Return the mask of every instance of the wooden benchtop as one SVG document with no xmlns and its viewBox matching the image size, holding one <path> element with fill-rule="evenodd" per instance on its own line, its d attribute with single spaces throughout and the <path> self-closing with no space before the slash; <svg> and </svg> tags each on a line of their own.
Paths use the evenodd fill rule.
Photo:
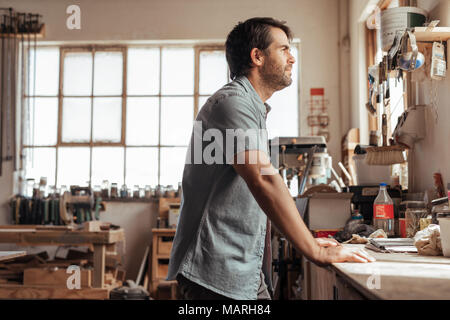
<svg viewBox="0 0 450 320">
<path fill-rule="evenodd" d="M 371 263 L 335 263 L 330 267 L 335 270 L 337 274 L 346 280 L 353 286 L 367 297 L 373 299 L 382 299 L 386 300 L 397 299 L 402 300 L 423 299 L 427 300 L 450 299 L 450 258 L 439 256 L 423 256 L 413 253 L 381 253 L 366 249 L 364 249 L 378 261 Z M 379 288 L 369 288 L 368 282 L 376 287 L 377 281 L 375 280 L 379 274 Z M 344 245 L 346 246 L 364 248 L 364 245 Z"/>
</svg>

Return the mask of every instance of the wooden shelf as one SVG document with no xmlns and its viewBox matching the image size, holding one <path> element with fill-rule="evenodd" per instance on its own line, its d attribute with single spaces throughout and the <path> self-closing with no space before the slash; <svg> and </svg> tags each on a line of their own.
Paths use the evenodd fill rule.
<svg viewBox="0 0 450 320">
<path fill-rule="evenodd" d="M 414 32 L 415 37 L 418 42 L 425 42 L 444 41 L 448 41 L 450 38 L 450 27 L 437 27 L 430 29 L 432 30 L 426 31 L 428 27 L 415 27 Z"/>
<path fill-rule="evenodd" d="M 17 33 L 15 35 L 17 39 L 21 39 L 23 35 L 24 40 L 30 38 L 30 40 L 34 39 L 34 33 L 31 34 L 27 33 Z M 41 39 L 45 38 L 45 24 L 43 24 L 40 29 L 39 33 L 36 34 L 36 39 Z M 0 38 L 4 37 L 5 38 L 11 38 L 15 36 L 12 34 L 6 34 L 0 33 Z"/>
</svg>

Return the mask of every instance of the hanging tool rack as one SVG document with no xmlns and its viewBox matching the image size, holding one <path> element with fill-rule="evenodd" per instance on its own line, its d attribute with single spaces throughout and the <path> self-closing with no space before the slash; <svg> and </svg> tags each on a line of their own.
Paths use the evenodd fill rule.
<svg viewBox="0 0 450 320">
<path fill-rule="evenodd" d="M 324 136 L 327 142 L 330 140 L 329 125 L 330 120 L 328 112 L 329 99 L 325 99 L 324 88 L 310 88 L 310 98 L 307 102 L 309 109 L 309 114 L 307 118 L 307 123 L 310 128 L 310 132 L 311 136 Z"/>
<path fill-rule="evenodd" d="M 27 47 L 31 48 L 31 41 L 36 48 L 37 39 L 44 38 L 45 27 L 41 20 L 42 16 L 38 14 L 17 12 L 12 8 L 0 8 L 0 82 L 0 176 L 2 175 L 3 161 L 14 161 L 14 170 L 17 170 L 16 151 L 16 107 L 18 104 L 17 98 L 18 86 L 23 90 L 25 82 L 24 74 L 19 78 L 19 65 L 24 71 L 25 61 L 25 43 L 28 43 Z M 19 79 L 22 83 L 17 83 Z M 5 141 L 5 146 L 1 145 Z M 29 55 L 26 56 L 30 59 Z"/>
</svg>

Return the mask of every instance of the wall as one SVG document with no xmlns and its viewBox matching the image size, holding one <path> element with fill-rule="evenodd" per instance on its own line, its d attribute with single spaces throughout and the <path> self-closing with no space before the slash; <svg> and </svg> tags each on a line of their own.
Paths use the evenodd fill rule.
<svg viewBox="0 0 450 320">
<path fill-rule="evenodd" d="M 284 0 L 280 1 L 258 0 L 188 0 L 128 0 L 77 0 L 0 0 L 0 7 L 12 6 L 17 11 L 33 12 L 42 14 L 46 27 L 45 41 L 71 41 L 86 42 L 90 41 L 203 40 L 217 39 L 223 42 L 228 33 L 237 22 L 255 16 L 270 16 L 287 21 L 295 36 L 301 40 L 301 49 L 299 61 L 300 75 L 301 104 L 305 105 L 309 97 L 309 89 L 313 87 L 324 87 L 327 100 L 331 101 L 329 107 L 331 140 L 328 146 L 335 163 L 340 160 L 340 138 L 350 129 L 348 72 L 349 57 L 348 47 L 339 51 L 339 42 L 347 33 L 346 16 L 339 19 L 339 14 L 346 15 L 348 10 L 345 5 L 348 0 Z M 145 239 L 149 239 L 150 233 L 145 230 L 155 218 L 156 213 L 150 210 L 149 217 L 142 213 L 142 209 L 131 205 L 109 212 L 104 216 L 115 221 L 115 215 L 120 215 L 120 225 L 127 225 L 131 219 L 135 223 L 142 218 L 147 222 L 138 229 L 146 234 Z M 4 165 L 5 173 L 0 179 L 0 205 L 4 204 L 12 192 L 12 169 L 8 164 Z M 81 9 L 81 30 L 66 29 L 66 7 L 76 3 Z M 301 135 L 308 135 L 306 124 L 307 112 L 300 111 L 299 124 Z M 7 207 L 3 206 L 0 210 L 0 223 L 7 223 L 9 214 Z M 141 254 L 137 252 L 132 255 L 140 264 Z M 343 80 L 344 88 L 341 95 L 340 86 Z M 283 106 L 273 106 L 273 112 Z M 127 234 L 127 244 L 132 243 Z M 145 248 L 141 246 L 142 253 Z"/>
<path fill-rule="evenodd" d="M 414 191 L 419 191 L 431 188 L 434 186 L 433 173 L 437 172 L 441 173 L 445 186 L 450 182 L 450 150 L 448 143 L 450 140 L 450 127 L 449 123 L 450 115 L 450 72 L 448 68 L 450 51 L 447 51 L 447 75 L 446 79 L 439 82 L 435 82 L 437 89 L 437 99 L 436 108 L 438 115 L 437 121 L 435 121 L 435 114 L 432 108 L 427 108 L 425 120 L 426 138 L 415 145 L 412 171 Z M 440 20 L 439 26 L 450 26 L 450 0 L 443 0 L 439 1 L 434 1 L 436 6 L 429 6 L 431 20 Z M 433 94 L 431 94 L 431 83 L 429 80 L 418 84 L 418 104 L 431 104 Z M 450 48 L 450 40 L 446 43 Z"/>
<path fill-rule="evenodd" d="M 304 93 L 301 103 L 308 99 L 310 87 L 324 87 L 326 96 L 330 101 L 329 111 L 331 119 L 340 119 L 339 78 L 338 25 L 339 5 L 341 1 L 331 0 L 286 0 L 274 2 L 267 0 L 228 1 L 194 0 L 154 0 L 150 1 L 138 0 L 129 1 L 119 0 L 74 1 L 64 0 L 14 0 L 2 0 L 1 7 L 11 5 L 17 10 L 24 10 L 42 13 L 46 26 L 46 41 L 86 41 L 109 40 L 160 40 L 225 39 L 227 34 L 236 23 L 253 16 L 271 16 L 287 21 L 294 33 L 295 37 L 301 39 L 301 88 Z M 339 121 L 331 121 L 330 131 L 331 135 L 330 150 L 335 159 L 340 159 L 340 138 L 349 128 L 342 128 Z M 66 25 L 66 7 L 72 4 L 78 4 L 81 9 L 81 30 L 67 30 Z M 302 112 L 300 122 L 301 134 L 307 134 L 306 113 Z M 343 118 L 348 117 L 348 112 L 344 113 Z M 276 113 L 277 106 L 273 106 Z"/>
</svg>

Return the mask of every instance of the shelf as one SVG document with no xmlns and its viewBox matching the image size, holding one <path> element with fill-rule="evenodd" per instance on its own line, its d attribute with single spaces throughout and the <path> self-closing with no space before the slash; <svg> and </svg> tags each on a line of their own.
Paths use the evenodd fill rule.
<svg viewBox="0 0 450 320">
<path fill-rule="evenodd" d="M 15 35 L 17 39 L 21 39 L 23 35 L 23 38 L 26 39 L 30 38 L 30 40 L 34 39 L 35 35 L 34 33 L 16 33 Z M 45 38 L 45 24 L 43 24 L 40 29 L 38 33 L 36 33 L 36 39 L 41 39 Z M 0 33 L 0 38 L 13 38 L 14 36 L 14 34 L 6 34 Z"/>
<path fill-rule="evenodd" d="M 428 42 L 441 41 L 448 41 L 450 38 L 450 27 L 437 27 L 430 29 L 432 30 L 426 31 L 428 27 L 415 27 L 414 30 L 414 34 L 418 42 L 425 42 L 430 41 Z"/>
</svg>

